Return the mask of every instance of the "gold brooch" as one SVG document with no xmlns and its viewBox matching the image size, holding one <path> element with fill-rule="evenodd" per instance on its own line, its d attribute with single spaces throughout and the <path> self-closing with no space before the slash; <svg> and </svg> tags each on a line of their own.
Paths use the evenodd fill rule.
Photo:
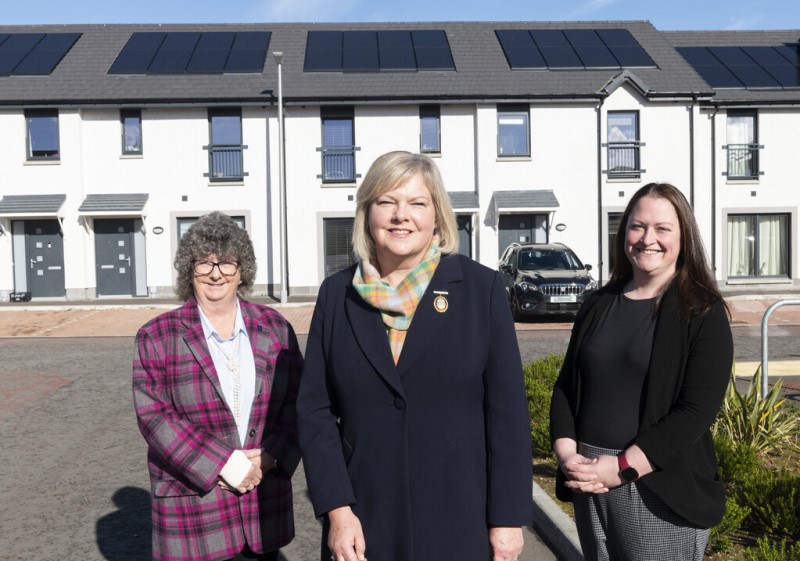
<svg viewBox="0 0 800 561">
<path fill-rule="evenodd" d="M 433 304 L 436 311 L 440 313 L 446 312 L 449 306 L 448 300 L 444 297 L 449 293 L 446 291 L 432 291 L 438 295 L 434 300 Z"/>
</svg>

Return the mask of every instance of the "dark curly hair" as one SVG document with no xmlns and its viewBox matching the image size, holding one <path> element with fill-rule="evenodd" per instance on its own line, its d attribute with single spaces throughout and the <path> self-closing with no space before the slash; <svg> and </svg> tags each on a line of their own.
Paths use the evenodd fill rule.
<svg viewBox="0 0 800 561">
<path fill-rule="evenodd" d="M 218 211 L 201 216 L 189 229 L 181 239 L 174 260 L 174 266 L 178 273 L 176 292 L 178 297 L 184 302 L 195 295 L 192 282 L 194 275 L 194 261 L 210 254 L 215 254 L 219 258 L 238 262 L 241 282 L 238 288 L 238 295 L 243 296 L 251 292 L 256 273 L 256 261 L 252 243 L 246 231 L 238 226 L 230 217 Z"/>
</svg>

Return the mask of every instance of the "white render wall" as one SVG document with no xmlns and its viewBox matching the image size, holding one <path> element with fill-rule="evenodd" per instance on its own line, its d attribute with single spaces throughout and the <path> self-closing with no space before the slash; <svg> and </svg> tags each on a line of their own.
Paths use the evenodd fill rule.
<svg viewBox="0 0 800 561">
<path fill-rule="evenodd" d="M 633 88 L 623 84 L 603 101 L 558 101 L 530 104 L 531 157 L 497 158 L 497 105 L 492 102 L 441 106 L 441 155 L 433 155 L 449 191 L 476 192 L 480 209 L 474 217 L 473 257 L 493 269 L 498 259 L 498 234 L 491 211 L 494 191 L 525 190 L 552 190 L 560 205 L 549 211 L 549 241 L 567 243 L 593 270 L 594 277 L 608 280 L 608 212 L 621 212 L 634 191 L 651 180 L 672 182 L 694 201 L 695 213 L 720 281 L 725 282 L 728 213 L 783 212 L 791 214 L 791 278 L 798 279 L 800 196 L 796 167 L 800 110 L 775 108 L 758 110 L 759 143 L 766 147 L 760 153 L 762 176 L 757 182 L 729 182 L 722 174 L 726 166 L 725 111 L 701 110 L 689 100 L 646 100 Z M 142 110 L 143 156 L 122 156 L 118 109 L 60 109 L 61 162 L 26 162 L 24 113 L 21 109 L 0 111 L 0 164 L 7 173 L 0 184 L 0 195 L 67 194 L 62 207 L 67 298 L 93 298 L 96 294 L 93 218 L 78 216 L 78 208 L 88 194 L 149 193 L 144 212 L 145 250 L 146 282 L 150 295 L 170 294 L 174 280 L 172 260 L 177 244 L 176 222 L 179 217 L 195 217 L 214 210 L 244 216 L 259 262 L 255 294 L 277 294 L 281 280 L 279 253 L 279 194 L 277 112 L 275 108 L 243 107 L 244 181 L 232 183 L 211 183 L 208 177 L 208 108 L 198 107 L 146 108 Z M 285 127 L 289 294 L 314 296 L 324 276 L 323 219 L 354 216 L 356 186 L 321 183 L 321 122 L 319 106 L 289 106 L 285 112 Z M 419 106 L 412 104 L 355 106 L 356 173 L 363 177 L 376 157 L 390 150 L 419 151 Z M 600 171 L 607 169 L 607 150 L 597 145 L 606 142 L 608 111 L 639 111 L 642 177 L 635 180 L 613 180 Z M 11 219 L 1 218 L 0 223 L 7 231 L 0 238 L 0 299 L 14 289 Z M 516 209 L 521 214 L 544 212 L 536 209 Z M 716 135 L 712 161 L 712 133 Z"/>
</svg>

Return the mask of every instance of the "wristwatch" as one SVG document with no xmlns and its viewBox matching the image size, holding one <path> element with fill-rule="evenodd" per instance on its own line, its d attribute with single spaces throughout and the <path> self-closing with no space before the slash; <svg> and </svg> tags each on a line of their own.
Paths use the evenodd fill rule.
<svg viewBox="0 0 800 561">
<path fill-rule="evenodd" d="M 622 481 L 626 483 L 630 483 L 635 481 L 639 479 L 639 474 L 637 470 L 629 464 L 623 452 L 617 456 L 618 460 L 619 471 L 619 475 Z"/>
</svg>

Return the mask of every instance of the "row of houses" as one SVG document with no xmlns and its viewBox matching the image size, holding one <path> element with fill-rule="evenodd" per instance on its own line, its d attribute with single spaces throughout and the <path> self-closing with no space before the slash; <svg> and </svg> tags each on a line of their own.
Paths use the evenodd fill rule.
<svg viewBox="0 0 800 561">
<path fill-rule="evenodd" d="M 90 25 L 0 26 L 0 234 L 0 300 L 29 291 L 34 298 L 89 299 L 113 296 L 153 297 L 173 294 L 172 260 L 180 237 L 200 215 L 218 209 L 234 217 L 253 239 L 259 266 L 255 294 L 313 296 L 324 278 L 354 261 L 349 243 L 359 182 L 377 155 L 399 149 L 429 154 L 439 165 L 458 218 L 461 252 L 493 268 L 504 248 L 511 242 L 564 242 L 604 281 L 614 266 L 610 250 L 624 205 L 638 187 L 656 180 L 679 186 L 693 205 L 719 284 L 798 284 L 798 158 L 800 154 L 800 31 L 663 32 L 644 21 L 608 22 L 508 22 L 208 25 Z"/>
</svg>

